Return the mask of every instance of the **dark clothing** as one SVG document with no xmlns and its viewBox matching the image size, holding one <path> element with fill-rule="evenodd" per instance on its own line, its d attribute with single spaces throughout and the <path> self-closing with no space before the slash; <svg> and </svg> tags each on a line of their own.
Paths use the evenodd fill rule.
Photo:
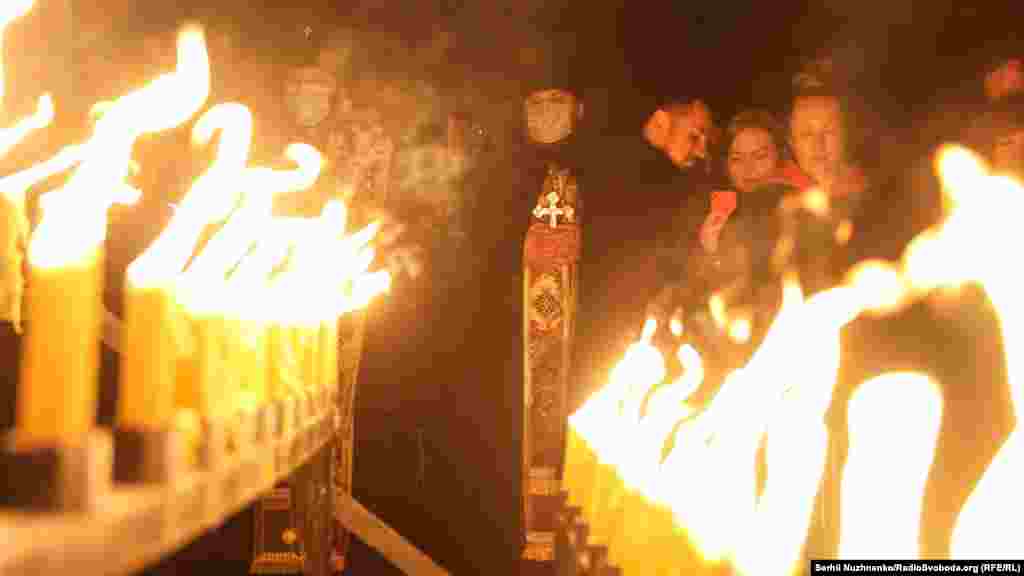
<svg viewBox="0 0 1024 576">
<path fill-rule="evenodd" d="M 466 184 L 481 201 L 473 203 L 464 240 L 449 234 L 444 225 L 429 228 L 422 239 L 428 252 L 424 275 L 416 279 L 396 277 L 391 293 L 373 305 L 356 395 L 354 496 L 453 574 L 515 574 L 520 547 L 520 463 L 522 428 L 522 247 L 528 216 L 541 183 L 528 182 L 521 150 L 506 150 L 481 158 Z M 400 574 L 395 568 L 361 544 L 353 542 L 351 573 Z"/>
<path fill-rule="evenodd" d="M 1 322 L 0 327 L 0 431 L 12 428 L 15 424 L 16 404 L 16 392 L 20 371 L 20 360 L 21 336 L 15 332 L 12 324 L 8 322 Z"/>
<path fill-rule="evenodd" d="M 601 147 L 588 157 L 586 177 L 581 186 L 584 205 L 580 296 L 577 332 L 577 400 L 604 384 L 607 373 L 632 338 L 641 328 L 646 304 L 663 285 L 685 275 L 686 247 L 694 241 L 697 228 L 707 207 L 708 178 L 699 165 L 685 171 L 677 167 L 660 151 L 649 145 L 639 134 L 631 137 L 599 143 Z"/>
</svg>

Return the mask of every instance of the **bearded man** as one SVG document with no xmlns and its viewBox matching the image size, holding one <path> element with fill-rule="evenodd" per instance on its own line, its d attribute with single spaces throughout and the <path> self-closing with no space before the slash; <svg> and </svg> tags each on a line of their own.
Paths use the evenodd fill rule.
<svg viewBox="0 0 1024 576">
<path fill-rule="evenodd" d="M 583 238 L 578 336 L 577 381 L 573 404 L 577 404 L 591 392 L 604 384 L 610 369 L 643 324 L 645 306 L 669 279 L 664 276 L 666 266 L 659 266 L 657 255 L 672 252 L 678 256 L 683 267 L 709 202 L 708 195 L 711 189 L 709 151 L 715 138 L 715 127 L 710 109 L 701 99 L 691 98 L 662 104 L 649 113 L 637 131 L 594 151 L 586 161 L 596 172 L 586 185 L 595 192 L 587 195 L 587 232 Z M 678 250 L 663 248 L 666 243 L 678 246 Z"/>
</svg>

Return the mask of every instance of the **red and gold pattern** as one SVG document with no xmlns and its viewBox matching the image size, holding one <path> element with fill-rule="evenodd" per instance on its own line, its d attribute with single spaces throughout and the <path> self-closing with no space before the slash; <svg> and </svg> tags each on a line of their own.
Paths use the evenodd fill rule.
<svg viewBox="0 0 1024 576">
<path fill-rule="evenodd" d="M 564 427 L 567 415 L 567 400 L 577 295 L 578 262 L 581 255 L 581 229 L 575 220 L 577 200 L 568 171 L 551 168 L 524 242 L 525 406 L 523 470 L 524 490 L 524 561 L 550 561 L 548 541 L 554 536 L 551 531 L 554 496 L 541 487 L 557 484 L 564 445 Z"/>
</svg>

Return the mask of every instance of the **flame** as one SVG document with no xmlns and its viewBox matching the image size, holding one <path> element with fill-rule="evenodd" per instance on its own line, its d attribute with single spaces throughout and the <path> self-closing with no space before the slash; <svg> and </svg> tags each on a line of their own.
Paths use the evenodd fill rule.
<svg viewBox="0 0 1024 576">
<path fill-rule="evenodd" d="M 130 199 L 135 193 L 127 194 L 124 179 L 129 171 L 132 143 L 142 134 L 165 130 L 183 123 L 203 105 L 209 93 L 209 65 L 202 31 L 196 27 L 185 27 L 178 36 L 178 65 L 174 73 L 161 76 L 140 89 L 116 100 L 95 126 L 92 138 L 85 144 L 84 159 L 63 188 L 44 194 L 41 200 L 42 217 L 29 246 L 28 256 L 31 265 L 51 268 L 83 260 L 102 243 L 106 232 L 106 210 L 114 203 Z"/>
<path fill-rule="evenodd" d="M 5 155 L 15 146 L 31 133 L 49 126 L 54 117 L 54 106 L 52 98 L 48 93 L 39 97 L 35 112 L 27 118 L 23 118 L 10 127 L 0 130 L 0 155 Z"/>
<path fill-rule="evenodd" d="M 908 245 L 900 262 L 865 261 L 852 270 L 842 285 L 804 300 L 797 283 L 785 282 L 783 304 L 764 341 L 744 367 L 730 374 L 707 408 L 694 416 L 678 406 L 688 393 L 661 388 L 650 395 L 646 416 L 636 419 L 630 399 L 661 375 L 657 350 L 650 350 L 651 321 L 611 375 L 609 383 L 569 418 L 571 428 L 599 459 L 615 463 L 624 486 L 644 495 L 644 503 L 627 499 L 618 506 L 671 506 L 675 521 L 706 564 L 729 560 L 740 574 L 771 576 L 798 573 L 830 443 L 825 418 L 838 374 L 841 328 L 862 313 L 891 314 L 931 291 L 979 281 L 1000 313 L 1014 408 L 1024 405 L 1024 386 L 1018 366 L 1024 334 L 1024 307 L 1015 302 L 1024 285 L 1002 259 L 977 257 L 1007 243 L 1006 230 L 1015 230 L 1015 208 L 1024 201 L 1024 189 L 1015 180 L 989 175 L 977 156 L 957 147 L 940 150 L 937 162 L 949 210 L 942 224 L 922 233 Z M 923 494 L 935 452 L 942 415 L 942 398 L 936 383 L 920 373 L 886 373 L 860 385 L 849 404 L 850 449 L 841 485 L 841 558 L 918 558 Z M 1013 432 L 965 505 L 954 531 L 952 555 L 959 558 L 1020 558 L 1024 550 L 1014 532 L 1005 528 L 1024 511 L 1016 495 L 1024 478 L 1024 454 L 1019 430 Z M 652 466 L 652 451 L 663 443 L 663 420 L 674 408 L 682 421 L 672 450 L 660 467 Z M 627 551 L 614 556 L 638 572 L 662 573 L 657 560 L 638 561 Z M 756 493 L 755 457 L 762 441 L 766 450 L 767 474 L 763 493 Z M 631 518 L 608 502 L 588 503 L 590 520 L 603 514 Z M 724 299 L 717 293 L 708 303 L 712 315 L 721 326 L 727 322 Z M 651 550 L 647 544 L 614 542 L 638 553 Z M 680 359 L 689 366 L 698 353 L 679 349 Z M 804 196 L 805 209 L 828 210 Z M 613 410 L 619 402 L 628 409 Z M 691 561 L 676 555 L 675 562 Z"/>
<path fill-rule="evenodd" d="M 682 310 L 676 310 L 672 315 L 670 319 L 670 333 L 677 338 L 682 337 L 684 333 L 685 327 L 682 318 Z"/>
<path fill-rule="evenodd" d="M 1016 242 L 1005 237 L 1006 231 L 1017 230 L 1008 213 L 1019 208 L 1024 189 L 1019 183 L 1002 177 L 983 177 L 983 166 L 977 158 L 949 150 L 940 161 L 940 169 L 951 172 L 957 183 L 949 189 L 952 202 L 957 208 L 959 219 L 949 218 L 943 225 L 939 242 L 947 234 L 960 233 L 949 241 L 962 242 L 973 232 L 972 243 L 952 255 L 956 259 L 948 261 L 946 266 L 978 271 L 981 282 L 999 314 L 1004 343 L 1011 402 L 1018 424 L 1004 443 L 963 507 L 954 530 L 951 545 L 952 555 L 961 558 L 1024 558 L 1024 548 L 1008 523 L 1024 512 L 1018 493 L 1024 477 L 1024 449 L 1020 425 L 1022 408 L 1024 404 L 1024 371 L 1021 367 L 1020 355 L 1024 350 L 1024 309 L 1018 301 L 1022 284 L 1012 267 L 1001 267 L 969 253 L 970 247 L 993 246 L 1014 246 Z M 997 205 L 998 209 L 987 208 L 977 195 Z"/>
<path fill-rule="evenodd" d="M 720 329 L 725 328 L 728 324 L 726 305 L 724 297 L 720 292 L 715 292 L 709 299 L 708 306 L 709 312 L 716 326 Z"/>
<path fill-rule="evenodd" d="M 742 317 L 734 318 L 729 322 L 728 333 L 730 339 L 738 343 L 747 343 L 751 337 L 752 326 L 750 317 Z"/>
<path fill-rule="evenodd" d="M 271 217 L 272 200 L 274 195 L 306 189 L 315 182 L 323 163 L 321 155 L 313 147 L 303 144 L 292 144 L 286 150 L 286 155 L 299 166 L 293 170 L 274 170 L 267 168 L 250 168 L 241 172 L 233 171 L 247 191 L 243 197 L 242 205 L 232 213 L 229 219 L 196 256 L 179 280 L 179 287 L 186 300 L 202 299 L 213 283 L 223 283 L 232 269 L 236 267 L 255 242 L 267 228 Z"/>
<path fill-rule="evenodd" d="M 769 573 L 780 566 L 791 566 L 799 557 L 816 492 L 794 491 L 794 486 L 817 486 L 824 466 L 826 449 L 824 418 L 838 370 L 840 327 L 852 318 L 856 295 L 845 289 L 832 289 L 804 302 L 797 284 L 788 282 L 784 291 L 783 305 L 764 342 L 745 368 L 732 373 L 704 412 L 680 428 L 676 444 L 663 470 L 686 487 L 679 487 L 671 502 L 677 523 L 684 528 L 706 561 L 717 562 L 730 557 L 743 573 Z M 774 448 L 769 458 L 767 487 L 760 500 L 757 496 L 755 467 L 757 450 L 765 436 Z M 777 382 L 780 373 L 788 374 L 785 382 Z M 695 479 L 693 469 L 707 471 Z M 794 437 L 800 450 L 791 450 Z M 783 477 L 776 482 L 776 471 Z"/>
<path fill-rule="evenodd" d="M 808 212 L 819 217 L 824 217 L 828 215 L 830 208 L 830 202 L 829 197 L 821 188 L 811 188 L 801 194 L 800 198 L 801 202 L 801 207 Z"/>
<path fill-rule="evenodd" d="M 139 287 L 166 283 L 183 271 L 196 246 L 205 227 L 225 219 L 238 202 L 237 185 L 247 161 L 252 137 L 252 114 L 246 107 L 236 103 L 216 105 L 200 117 L 193 128 L 193 143 L 208 144 L 216 130 L 222 132 L 215 159 L 210 168 L 194 182 L 178 206 L 168 224 L 146 251 L 130 264 L 126 274 L 128 283 Z"/>
<path fill-rule="evenodd" d="M 839 557 L 846 559 L 867 559 L 871 558 L 914 559 L 920 556 L 921 515 L 925 485 L 931 467 L 942 417 L 942 397 L 937 385 L 925 376 L 911 373 L 890 373 L 865 382 L 855 392 L 849 403 L 848 414 L 850 437 L 849 451 L 843 474 L 841 494 L 841 535 Z M 879 510 L 885 510 L 885 520 L 879 522 Z"/>
</svg>

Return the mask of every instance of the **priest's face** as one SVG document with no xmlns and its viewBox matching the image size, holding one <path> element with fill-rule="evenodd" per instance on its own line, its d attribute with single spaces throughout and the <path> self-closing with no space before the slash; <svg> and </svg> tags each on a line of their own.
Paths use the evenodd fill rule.
<svg viewBox="0 0 1024 576">
<path fill-rule="evenodd" d="M 739 131 L 734 138 L 728 152 L 727 165 L 727 170 L 730 180 L 737 191 L 746 193 L 751 191 L 775 172 L 779 161 L 779 151 L 772 136 L 768 131 L 758 128 L 750 127 Z"/>
<path fill-rule="evenodd" d="M 993 151 L 992 158 L 993 169 L 998 172 L 1016 176 L 1024 176 L 1024 129 L 1016 129 L 996 139 Z"/>
<path fill-rule="evenodd" d="M 703 159 L 707 157 L 708 136 L 712 126 L 711 112 L 702 101 L 697 101 L 682 111 L 672 113 L 665 141 L 665 152 L 674 164 L 682 168 L 690 167 L 699 159 Z"/>
<path fill-rule="evenodd" d="M 525 101 L 525 112 L 528 135 L 532 141 L 545 144 L 551 144 L 562 140 L 572 133 L 581 111 L 576 96 L 564 90 L 552 89 L 535 92 Z"/>
<path fill-rule="evenodd" d="M 820 185 L 829 186 L 839 175 L 843 162 L 844 130 L 839 102 L 836 98 L 823 96 L 799 98 L 794 104 L 790 126 L 791 147 L 800 167 Z"/>
</svg>

